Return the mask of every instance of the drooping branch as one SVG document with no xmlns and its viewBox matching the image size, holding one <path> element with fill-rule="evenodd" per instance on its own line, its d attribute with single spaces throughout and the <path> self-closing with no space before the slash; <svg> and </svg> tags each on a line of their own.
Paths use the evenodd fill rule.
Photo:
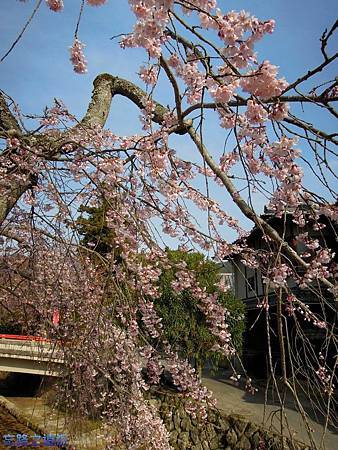
<svg viewBox="0 0 338 450">
<path fill-rule="evenodd" d="M 34 17 L 39 9 L 42 2 L 42 0 L 38 0 L 38 1 L 31 14 L 20 32 L 17 37 L 3 56 L 1 57 L 0 62 L 3 62 L 7 56 L 11 53 L 14 48 L 21 39 L 26 30 L 32 21 Z"/>
<path fill-rule="evenodd" d="M 199 137 L 196 131 L 193 127 L 190 127 L 188 133 L 198 149 L 201 155 L 209 167 L 220 180 L 226 188 L 232 199 L 246 217 L 255 223 L 257 227 L 263 231 L 275 242 L 280 246 L 284 253 L 289 259 L 305 269 L 307 269 L 308 265 L 298 254 L 279 234 L 273 227 L 258 215 L 255 212 L 244 200 L 239 194 L 235 186 L 225 172 L 223 172 L 215 162 Z M 323 278 L 321 280 L 326 287 L 330 289 L 334 288 L 331 282 Z"/>
</svg>

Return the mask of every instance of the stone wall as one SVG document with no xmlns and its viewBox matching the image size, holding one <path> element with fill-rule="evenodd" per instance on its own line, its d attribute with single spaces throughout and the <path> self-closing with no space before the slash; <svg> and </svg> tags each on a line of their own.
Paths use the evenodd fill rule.
<svg viewBox="0 0 338 450">
<path fill-rule="evenodd" d="M 208 417 L 205 422 L 194 419 L 185 411 L 184 404 L 185 400 L 182 396 L 176 392 L 168 390 L 162 390 L 160 391 L 153 391 L 149 393 L 150 400 L 157 408 L 161 417 L 170 433 L 170 442 L 173 448 L 179 450 L 311 450 L 310 447 L 298 442 L 290 442 L 289 440 L 267 430 L 260 426 L 235 415 L 228 415 L 214 408 L 210 408 L 208 412 Z"/>
</svg>

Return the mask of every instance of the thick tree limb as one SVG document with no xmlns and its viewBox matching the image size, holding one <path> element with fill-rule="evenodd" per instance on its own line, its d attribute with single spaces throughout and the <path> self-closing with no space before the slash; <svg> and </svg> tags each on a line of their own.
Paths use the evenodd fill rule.
<svg viewBox="0 0 338 450">
<path fill-rule="evenodd" d="M 32 184 L 30 180 L 21 183 L 17 182 L 13 182 L 9 189 L 2 192 L 0 190 L 0 227 L 8 215 L 22 195 L 30 188 Z"/>
<path fill-rule="evenodd" d="M 142 110 L 144 107 L 144 101 L 148 96 L 145 91 L 144 91 L 131 82 L 124 79 L 107 74 L 100 74 L 94 81 L 94 88 L 91 101 L 86 114 L 82 120 L 80 125 L 91 126 L 104 126 L 109 113 L 112 99 L 116 95 L 122 95 L 130 100 Z M 155 107 L 153 120 L 157 123 L 163 123 L 164 115 L 170 111 L 159 103 L 154 102 Z"/>
<path fill-rule="evenodd" d="M 94 81 L 94 87 L 89 105 L 86 113 L 82 120 L 73 128 L 61 134 L 59 138 L 52 138 L 48 135 L 31 136 L 23 135 L 19 125 L 9 109 L 3 96 L 0 94 L 0 131 L 3 137 L 10 135 L 22 136 L 25 141 L 33 146 L 37 144 L 41 147 L 45 148 L 45 153 L 46 159 L 53 159 L 62 152 L 62 147 L 65 143 L 74 142 L 72 136 L 77 129 L 87 127 L 103 127 L 107 120 L 111 106 L 112 100 L 115 95 L 121 95 L 132 101 L 138 108 L 143 109 L 145 100 L 148 99 L 148 94 L 131 82 L 124 79 L 107 74 L 100 74 Z M 20 182 L 15 181 L 0 194 L 0 227 L 22 195 L 32 186 L 32 181 L 29 176 L 27 182 Z M 170 111 L 159 103 L 153 100 L 154 106 L 153 122 L 160 124 L 163 122 L 164 118 Z M 189 125 L 180 123 L 170 131 L 179 134 L 185 134 Z"/>
<path fill-rule="evenodd" d="M 0 135 L 6 137 L 15 134 L 22 134 L 20 126 L 18 122 L 11 112 L 5 100 L 4 95 L 0 91 Z"/>
<path fill-rule="evenodd" d="M 17 181 L 12 183 L 12 185 L 6 188 L 1 187 L 0 196 L 0 226 L 4 220 L 15 205 L 17 201 L 21 196 L 29 187 L 32 181 L 28 180 L 25 182 L 20 183 Z M 18 122 L 11 112 L 5 100 L 4 96 L 0 91 L 0 135 L 6 137 L 23 135 Z"/>
</svg>

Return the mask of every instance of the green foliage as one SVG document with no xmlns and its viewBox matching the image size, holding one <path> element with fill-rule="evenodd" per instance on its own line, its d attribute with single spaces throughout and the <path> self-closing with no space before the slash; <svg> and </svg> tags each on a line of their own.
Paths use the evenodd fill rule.
<svg viewBox="0 0 338 450">
<path fill-rule="evenodd" d="M 76 220 L 76 227 L 77 231 L 82 238 L 80 242 L 82 249 L 88 249 L 89 253 L 88 256 L 94 261 L 99 262 L 100 260 L 99 256 L 106 256 L 107 254 L 114 255 L 115 262 L 121 262 L 121 256 L 119 248 L 116 244 L 116 240 L 114 232 L 107 225 L 107 213 L 109 206 L 106 201 L 103 201 L 99 207 L 90 207 L 83 205 L 80 206 L 79 211 L 81 212 L 81 216 Z"/>
<path fill-rule="evenodd" d="M 21 334 L 22 332 L 22 326 L 17 323 L 14 317 L 9 317 L 9 315 L 5 313 L 7 312 L 4 313 L 2 309 L 0 307 L 0 318 L 1 316 L 0 323 L 0 334 Z"/>
<path fill-rule="evenodd" d="M 154 301 L 156 310 L 163 319 L 163 324 L 168 341 L 177 348 L 182 356 L 196 361 L 198 365 L 202 365 L 209 358 L 216 367 L 221 362 L 222 356 L 218 353 L 209 350 L 217 342 L 209 330 L 204 315 L 198 308 L 198 300 L 193 297 L 188 289 L 179 294 L 175 293 L 171 285 L 175 278 L 175 269 L 168 269 L 163 271 L 160 280 L 161 297 Z M 183 261 L 187 264 L 187 268 L 194 272 L 199 285 L 206 288 L 207 293 L 218 293 L 219 302 L 230 312 L 230 317 L 226 319 L 229 324 L 234 346 L 240 354 L 242 347 L 242 337 L 244 330 L 244 304 L 230 293 L 222 293 L 216 285 L 219 280 L 219 267 L 214 261 L 208 260 L 201 254 L 195 253 L 167 250 L 168 257 L 171 262 L 178 263 Z"/>
<path fill-rule="evenodd" d="M 82 246 L 95 250 L 98 254 L 105 255 L 111 252 L 113 248 L 114 238 L 112 231 L 107 226 L 106 220 L 107 206 L 104 202 L 100 207 L 90 207 L 82 205 L 79 210 L 82 214 L 76 223 L 76 227 L 79 234 L 84 237 L 80 241 Z M 83 213 L 87 213 L 88 218 L 84 217 Z"/>
</svg>

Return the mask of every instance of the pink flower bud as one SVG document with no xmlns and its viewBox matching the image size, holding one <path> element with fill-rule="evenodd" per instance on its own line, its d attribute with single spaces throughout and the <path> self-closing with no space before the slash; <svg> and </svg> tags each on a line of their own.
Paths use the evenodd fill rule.
<svg viewBox="0 0 338 450">
<path fill-rule="evenodd" d="M 106 1 L 107 0 L 87 0 L 87 3 L 92 6 L 99 6 L 103 5 Z"/>
<path fill-rule="evenodd" d="M 77 73 L 83 74 L 87 72 L 87 61 L 84 56 L 83 51 L 83 49 L 85 45 L 82 43 L 77 39 L 76 38 L 73 45 L 70 49 L 71 56 L 70 57 L 71 63 L 72 61 L 74 71 Z"/>
<path fill-rule="evenodd" d="M 59 12 L 63 9 L 64 5 L 63 0 L 46 0 L 46 2 L 51 10 L 55 12 Z"/>
</svg>

